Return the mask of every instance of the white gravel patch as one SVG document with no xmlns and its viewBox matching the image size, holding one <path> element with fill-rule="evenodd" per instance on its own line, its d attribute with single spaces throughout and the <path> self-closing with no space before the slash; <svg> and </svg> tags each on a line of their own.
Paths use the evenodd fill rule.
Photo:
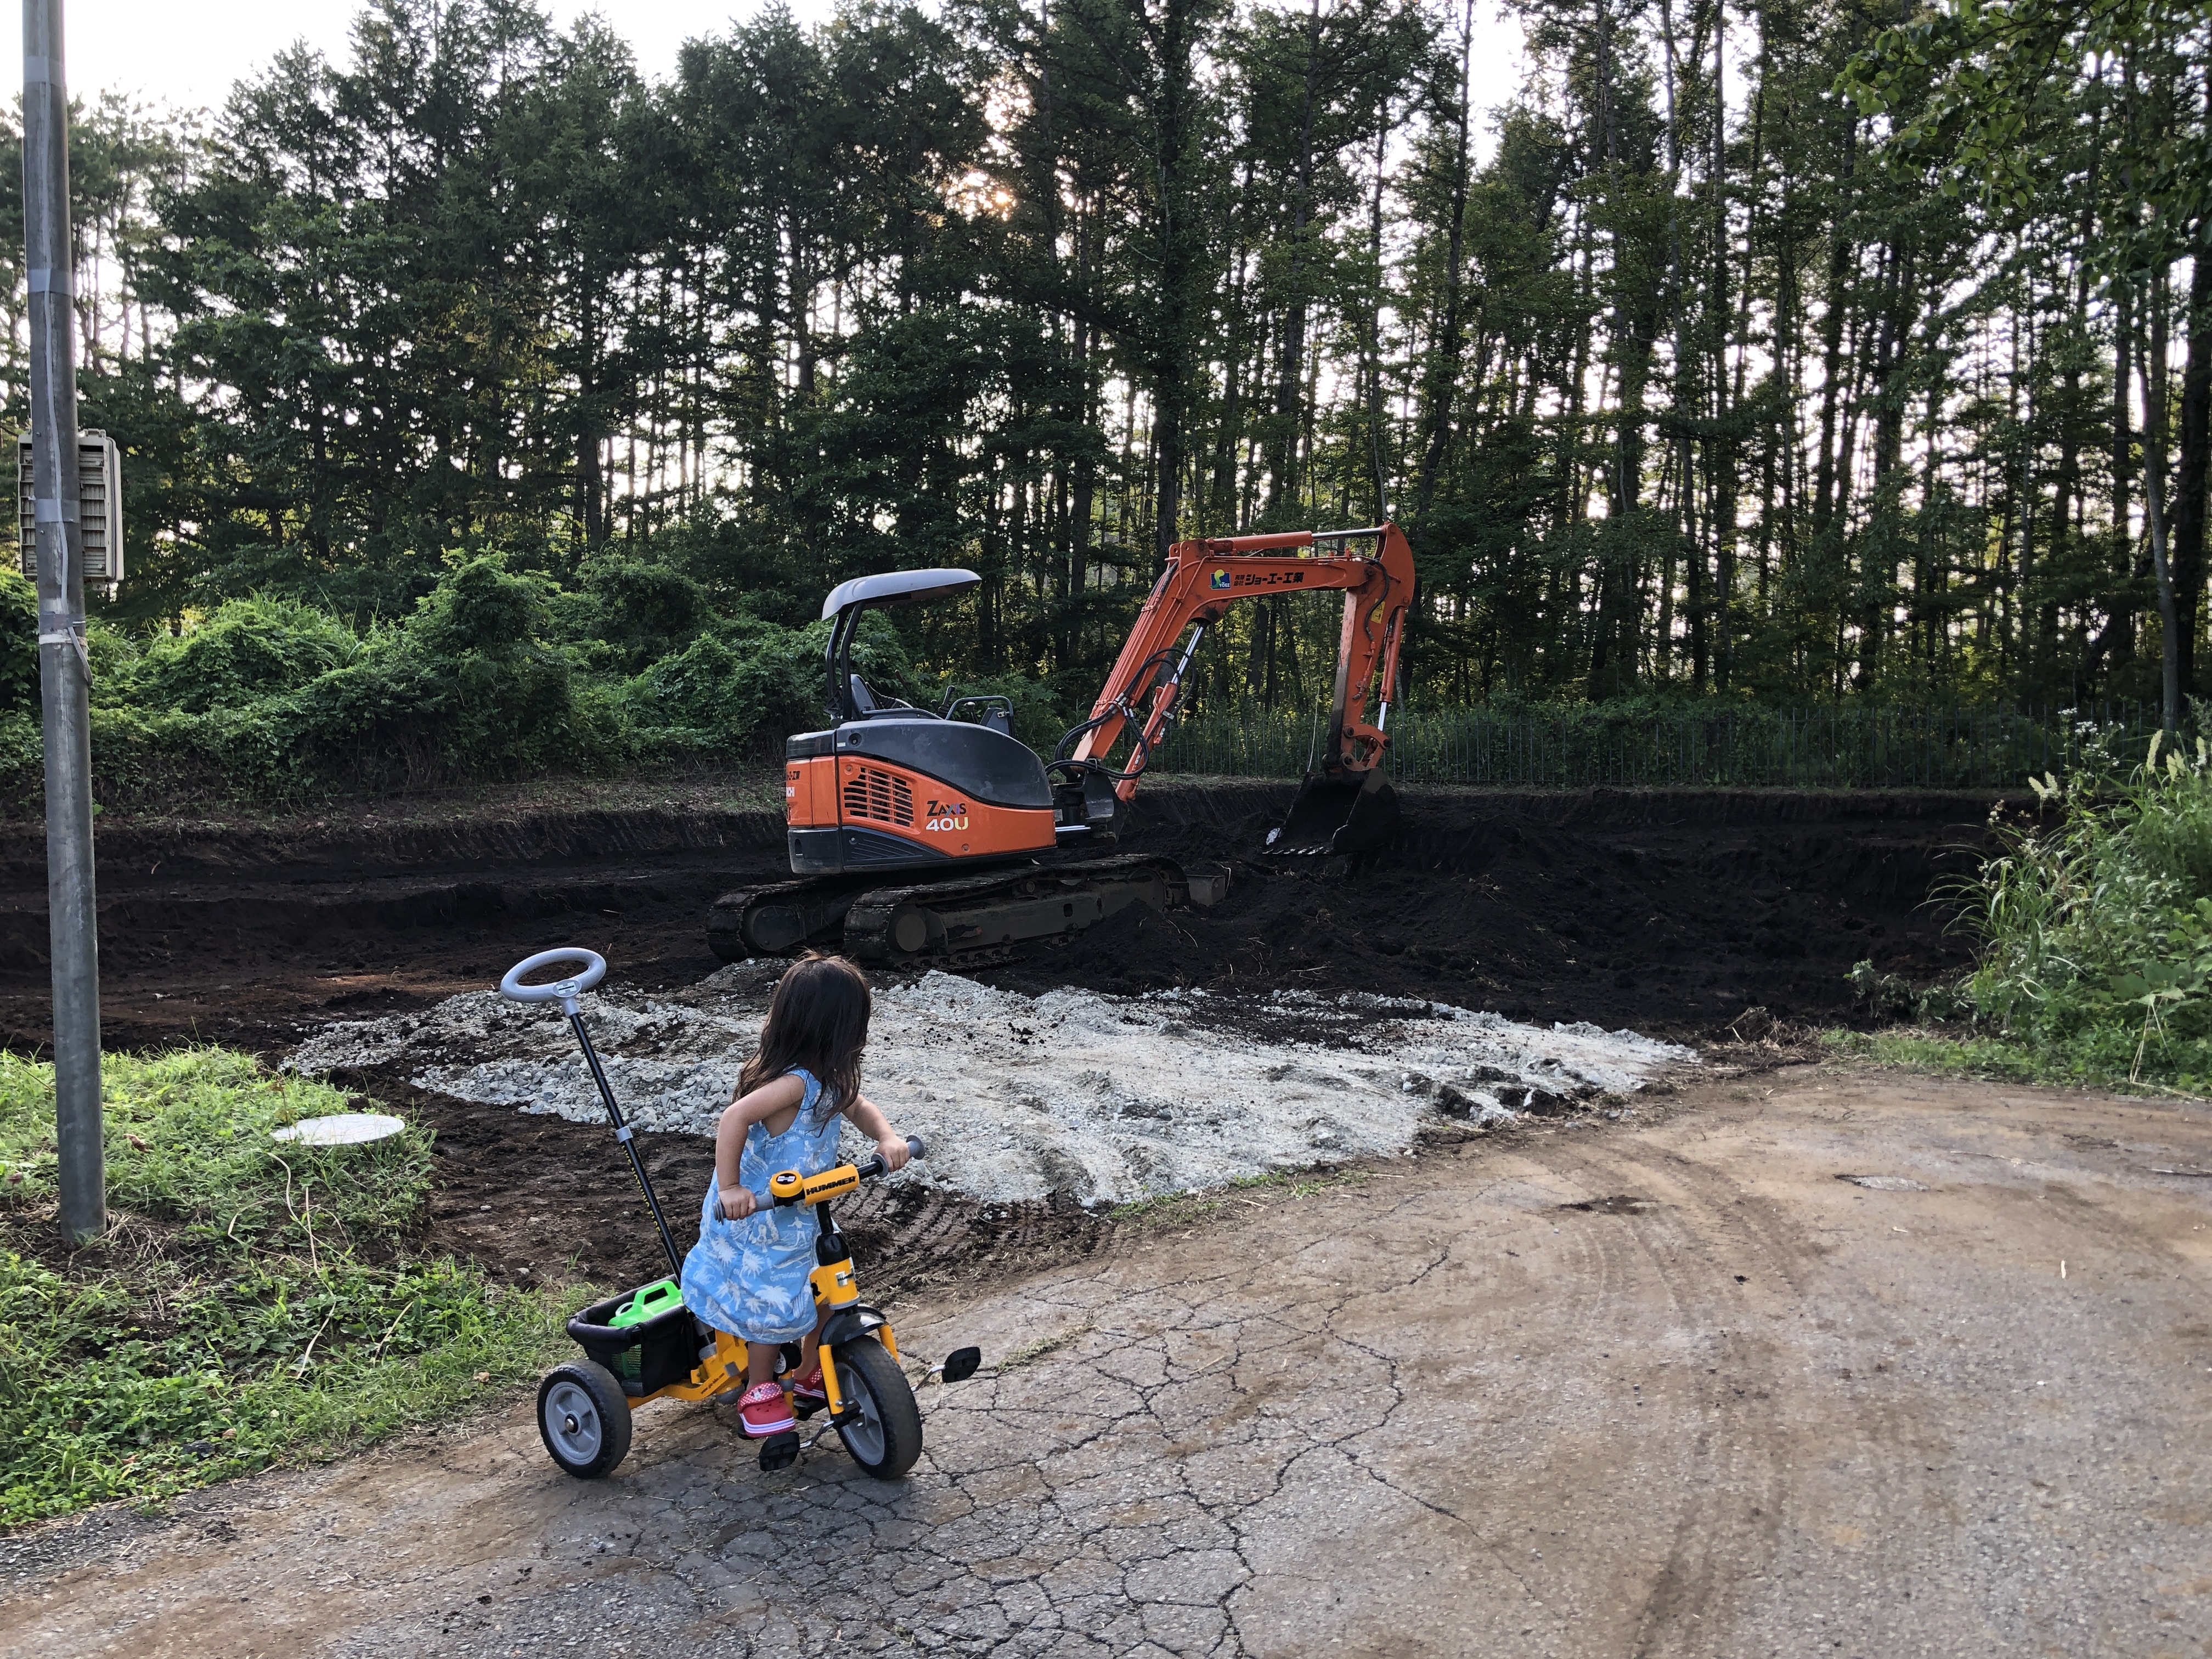
<svg viewBox="0 0 2212 1659">
<path fill-rule="evenodd" d="M 912 982 L 878 987 L 863 1086 L 901 1131 L 927 1138 L 930 1156 L 904 1174 L 987 1201 L 1038 1199 L 1057 1189 L 1090 1204 L 1215 1185 L 1236 1177 L 1408 1151 L 1425 1116 L 1504 1123 L 1533 1106 L 1637 1091 L 1667 1070 L 1697 1062 L 1691 1049 L 1581 1023 L 1544 1029 L 1446 1004 L 1372 996 L 1284 993 L 1240 1009 L 1249 1031 L 1215 1029 L 1203 991 L 1124 997 L 1066 988 L 1033 998 L 933 971 Z M 606 1121 L 574 1039 L 558 1012 L 507 1002 L 489 990 L 460 995 L 420 1012 L 328 1026 L 300 1047 L 288 1065 L 309 1074 L 340 1068 L 401 1066 L 414 1085 L 465 1099 L 593 1123 Z M 585 1018 L 625 1115 L 640 1128 L 710 1134 L 757 1035 L 781 962 L 728 967 L 675 998 L 603 991 L 585 999 Z M 1342 1044 L 1313 1042 L 1316 1026 Z"/>
</svg>

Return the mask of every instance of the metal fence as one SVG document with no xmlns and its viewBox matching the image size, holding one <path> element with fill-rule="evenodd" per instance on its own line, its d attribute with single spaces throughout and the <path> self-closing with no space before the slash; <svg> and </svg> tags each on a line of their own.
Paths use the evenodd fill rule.
<svg viewBox="0 0 2212 1659">
<path fill-rule="evenodd" d="M 2020 787 L 2028 776 L 2066 770 L 2097 737 L 2126 752 L 2138 752 L 2159 724 L 2154 703 L 2115 702 L 2071 708 L 2002 707 L 1966 708 L 1839 706 L 1794 709 L 1758 708 L 1609 712 L 1607 706 L 1392 711 L 1387 773 L 1407 783 L 1553 788 L 1598 787 Z M 1201 710 L 1173 731 L 1151 763 L 1155 771 L 1281 779 L 1303 776 L 1320 754 L 1324 713 L 1249 703 Z"/>
</svg>

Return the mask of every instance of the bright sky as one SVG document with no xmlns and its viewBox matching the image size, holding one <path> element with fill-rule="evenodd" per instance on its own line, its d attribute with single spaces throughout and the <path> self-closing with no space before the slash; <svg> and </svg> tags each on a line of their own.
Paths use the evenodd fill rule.
<svg viewBox="0 0 2212 1659">
<path fill-rule="evenodd" d="M 362 8 L 354 0 L 64 0 L 68 84 L 79 97 L 112 89 L 138 93 L 150 104 L 185 109 L 220 107 L 234 82 L 264 66 L 275 52 L 301 40 L 337 61 L 346 57 L 351 22 Z M 550 0 L 547 9 L 562 27 L 588 12 L 618 15 L 617 32 L 629 39 L 644 73 L 657 79 L 672 71 L 678 46 L 684 40 L 725 31 L 732 15 L 749 15 L 760 9 L 757 0 L 653 0 L 653 3 L 613 6 L 581 0 Z M 20 87 L 21 45 L 20 27 L 5 30 L 0 81 L 11 88 Z M 830 15 L 830 0 L 791 0 L 793 12 L 804 21 Z"/>
<path fill-rule="evenodd" d="M 346 56 L 350 23 L 362 8 L 353 0 L 65 0 L 67 76 L 72 93 L 88 99 L 106 89 L 134 93 L 155 107 L 219 109 L 234 82 L 264 66 L 275 52 L 302 40 L 337 61 Z M 657 80 L 671 73 L 683 40 L 726 31 L 733 15 L 749 16 L 761 9 L 761 0 L 651 0 L 651 3 L 608 4 L 600 0 L 547 0 L 548 9 L 560 26 L 591 11 L 613 16 L 615 30 L 629 40 L 644 74 Z M 1474 74 L 1477 108 L 1492 108 L 1510 97 L 1520 73 L 1519 27 L 1494 21 L 1495 5 L 1477 0 Z M 19 27 L 0 30 L 0 88 L 19 89 L 22 79 Z M 793 12 L 804 21 L 829 17 L 833 0 L 789 0 Z"/>
</svg>

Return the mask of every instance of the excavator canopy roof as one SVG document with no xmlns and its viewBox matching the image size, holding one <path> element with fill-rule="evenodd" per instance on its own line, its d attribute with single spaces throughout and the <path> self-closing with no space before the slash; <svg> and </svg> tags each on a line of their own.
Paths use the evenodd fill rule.
<svg viewBox="0 0 2212 1659">
<path fill-rule="evenodd" d="M 979 582 L 980 577 L 969 570 L 956 568 L 933 568 L 886 573 L 852 579 L 834 587 L 824 600 L 821 617 L 825 620 L 854 605 L 863 604 L 907 604 L 924 602 L 963 591 Z"/>
</svg>

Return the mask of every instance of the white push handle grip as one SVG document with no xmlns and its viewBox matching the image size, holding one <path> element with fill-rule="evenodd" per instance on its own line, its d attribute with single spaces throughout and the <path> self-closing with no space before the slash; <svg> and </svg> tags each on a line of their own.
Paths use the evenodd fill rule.
<svg viewBox="0 0 2212 1659">
<path fill-rule="evenodd" d="M 503 996 L 523 1003 L 560 1000 L 565 1014 L 575 1015 L 580 995 L 599 982 L 607 970 L 605 958 L 594 951 L 575 948 L 560 948 L 538 952 L 513 966 L 501 979 L 498 988 Z M 554 964 L 567 963 L 583 963 L 583 971 L 569 978 L 538 984 L 522 984 L 522 975 Z"/>
</svg>

